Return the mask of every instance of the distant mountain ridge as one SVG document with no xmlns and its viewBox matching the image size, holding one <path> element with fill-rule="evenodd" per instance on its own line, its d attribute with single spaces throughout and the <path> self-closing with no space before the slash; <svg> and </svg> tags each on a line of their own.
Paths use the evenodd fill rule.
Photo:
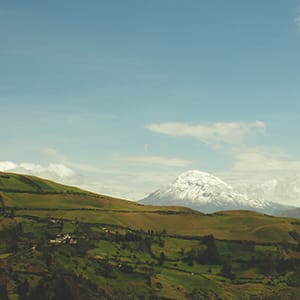
<svg viewBox="0 0 300 300">
<path fill-rule="evenodd" d="M 283 211 L 280 214 L 280 216 L 294 218 L 300 218 L 300 208 L 293 208 L 295 209 L 291 209 Z"/>
<path fill-rule="evenodd" d="M 183 173 L 176 178 L 173 182 L 153 192 L 139 202 L 144 204 L 161 205 L 180 205 L 189 207 L 196 210 L 208 213 L 225 210 L 252 210 L 273 215 L 278 215 L 282 212 L 293 208 L 292 206 L 288 206 L 277 203 L 256 198 L 250 198 L 243 194 L 238 192 L 231 186 L 214 175 L 196 170 L 192 170 Z"/>
</svg>

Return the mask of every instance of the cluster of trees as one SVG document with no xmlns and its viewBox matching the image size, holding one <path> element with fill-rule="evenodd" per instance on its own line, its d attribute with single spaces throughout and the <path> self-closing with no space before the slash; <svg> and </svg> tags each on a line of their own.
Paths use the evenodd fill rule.
<svg viewBox="0 0 300 300">
<path fill-rule="evenodd" d="M 202 247 L 199 247 L 199 249 L 192 248 L 192 249 L 186 252 L 184 249 L 181 249 L 181 254 L 183 262 L 184 261 L 189 265 L 191 266 L 196 262 L 200 264 L 216 265 L 221 264 L 221 257 L 220 255 L 214 239 L 213 235 L 209 235 L 202 238 L 202 244 L 206 246 L 204 251 Z"/>
<path fill-rule="evenodd" d="M 140 244 L 139 245 L 139 249 L 142 250 L 146 251 L 152 255 L 150 256 L 154 256 L 152 252 L 152 245 L 156 243 L 159 247 L 163 248 L 165 244 L 164 237 L 166 235 L 166 231 L 158 232 L 150 231 L 146 232 L 142 230 L 135 231 L 129 230 L 123 235 L 118 233 L 118 232 L 111 236 L 111 240 L 118 243 L 123 243 L 123 247 L 126 248 L 128 243 L 132 242 Z"/>
<path fill-rule="evenodd" d="M 89 281 L 77 276 L 70 274 L 63 274 L 60 272 L 54 272 L 54 273 L 41 279 L 36 287 L 30 290 L 22 290 L 20 294 L 21 295 L 21 300 L 62 300 L 60 299 L 68 300 L 72 300 L 91 299 L 92 294 L 97 295 L 103 295 L 103 290 L 99 290 Z"/>
</svg>

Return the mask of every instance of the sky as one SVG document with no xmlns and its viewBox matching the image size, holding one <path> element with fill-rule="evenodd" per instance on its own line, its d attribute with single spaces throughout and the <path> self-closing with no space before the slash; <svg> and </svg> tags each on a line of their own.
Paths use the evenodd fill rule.
<svg viewBox="0 0 300 300">
<path fill-rule="evenodd" d="M 100 0 L 6 1 L 0 0 L 0 107 L 1 125 L 0 170 L 38 175 L 98 192 L 133 200 L 138 200 L 186 170 L 195 169 L 212 173 L 233 185 L 264 181 L 279 177 L 300 175 L 300 141 L 299 137 L 300 111 L 300 0 L 266 0 L 262 1 L 220 0 L 203 1 L 199 0 L 126 0 L 104 1 Z"/>
</svg>

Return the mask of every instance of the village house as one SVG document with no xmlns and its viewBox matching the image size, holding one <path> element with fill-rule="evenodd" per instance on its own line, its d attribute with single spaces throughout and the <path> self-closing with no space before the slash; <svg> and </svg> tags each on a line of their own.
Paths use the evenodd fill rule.
<svg viewBox="0 0 300 300">
<path fill-rule="evenodd" d="M 73 236 L 71 236 L 68 232 L 67 234 L 61 235 L 57 235 L 55 239 L 51 239 L 49 240 L 49 244 L 55 245 L 64 244 L 69 244 L 73 245 L 77 244 L 77 239 Z"/>
</svg>

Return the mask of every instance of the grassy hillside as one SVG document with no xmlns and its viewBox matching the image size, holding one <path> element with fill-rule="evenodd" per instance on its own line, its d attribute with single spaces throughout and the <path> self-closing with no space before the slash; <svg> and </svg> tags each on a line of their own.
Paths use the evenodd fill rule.
<svg viewBox="0 0 300 300">
<path fill-rule="evenodd" d="M 295 223 L 293 219 L 281 218 L 276 218 L 268 216 L 253 214 L 255 215 L 247 214 L 245 216 L 241 210 L 240 215 L 233 214 L 219 215 L 204 215 L 196 213 L 187 213 L 170 211 L 166 213 L 162 211 L 136 211 L 136 212 L 112 210 L 105 210 L 85 211 L 79 210 L 41 211 L 37 210 L 33 211 L 23 210 L 17 210 L 15 216 L 34 216 L 46 218 L 56 217 L 68 220 L 77 220 L 81 222 L 91 223 L 100 223 L 120 226 L 137 230 L 148 230 L 161 231 L 165 229 L 171 234 L 189 236 L 202 236 L 212 234 L 218 239 L 237 240 L 250 240 L 258 242 L 282 242 L 297 243 L 289 234 L 290 231 L 295 231 L 300 234 L 300 226 Z"/>
<path fill-rule="evenodd" d="M 15 216 L 34 216 L 46 218 L 56 217 L 68 220 L 76 220 L 89 223 L 102 223 L 131 228 L 137 230 L 151 230 L 160 231 L 166 229 L 169 233 L 190 236 L 201 236 L 212 234 L 218 239 L 239 240 L 251 240 L 259 242 L 284 242 L 297 243 L 288 232 L 293 231 L 300 232 L 300 227 L 294 223 L 293 219 L 283 218 L 276 218 L 251 211 L 231 211 L 206 215 L 183 207 L 146 206 L 133 202 L 95 194 L 75 188 L 56 183 L 36 177 L 9 173 L 1 173 L 0 190 L 2 194 L 2 204 L 6 207 L 15 207 Z"/>
<path fill-rule="evenodd" d="M 181 207 L 144 206 L 133 202 L 96 194 L 35 177 L 0 172 L 1 211 L 0 220 L 0 299 L 183 299 L 300 299 L 300 222 L 294 219 L 273 217 L 249 211 L 229 211 L 207 215 Z"/>
<path fill-rule="evenodd" d="M 76 187 L 71 187 L 33 176 L 10 173 L 6 173 L 0 172 L 0 189 L 3 204 L 8 207 L 14 207 L 18 209 L 87 209 L 127 210 L 130 211 L 135 211 L 139 210 L 143 211 L 147 210 L 149 211 L 166 210 L 165 207 L 159 207 L 145 206 L 132 201 L 125 200 L 97 194 L 82 190 Z M 190 212 L 190 209 L 181 207 L 170 207 L 167 209 L 175 212 L 177 211 Z"/>
<path fill-rule="evenodd" d="M 78 188 L 67 186 L 44 179 L 38 177 L 26 175 L 12 173 L 8 173 L 0 172 L 0 190 L 5 191 L 29 192 L 32 193 L 62 193 L 66 192 L 75 193 L 87 193 Z"/>
</svg>

